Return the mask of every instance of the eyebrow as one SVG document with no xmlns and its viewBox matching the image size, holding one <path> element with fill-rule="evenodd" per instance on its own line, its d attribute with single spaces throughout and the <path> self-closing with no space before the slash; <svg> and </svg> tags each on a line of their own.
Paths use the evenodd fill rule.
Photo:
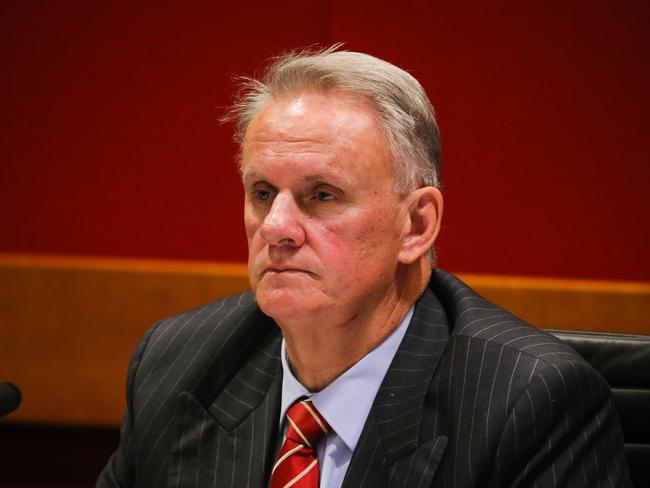
<svg viewBox="0 0 650 488">
<path fill-rule="evenodd" d="M 307 183 L 316 182 L 320 181 L 325 183 L 329 180 L 335 180 L 335 182 L 339 183 L 339 178 L 337 178 L 335 174 L 331 173 L 316 173 L 316 174 L 304 176 L 302 180 Z M 268 178 L 264 175 L 256 171 L 252 171 L 248 172 L 242 172 L 242 179 L 252 179 L 258 181 L 263 181 L 268 182 Z"/>
<path fill-rule="evenodd" d="M 256 171 L 250 171 L 242 170 L 241 175 L 243 180 L 245 178 L 264 179 L 264 176 Z"/>
<path fill-rule="evenodd" d="M 305 176 L 303 179 L 306 182 L 315 182 L 320 181 L 325 182 L 328 180 L 334 179 L 337 180 L 336 176 L 330 173 L 329 174 L 323 173 L 317 173 L 317 174 Z"/>
</svg>

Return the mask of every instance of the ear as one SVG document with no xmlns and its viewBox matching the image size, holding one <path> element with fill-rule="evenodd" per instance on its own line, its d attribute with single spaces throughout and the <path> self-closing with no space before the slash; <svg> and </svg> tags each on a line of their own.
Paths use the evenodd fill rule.
<svg viewBox="0 0 650 488">
<path fill-rule="evenodd" d="M 404 264 L 412 264 L 422 257 L 434 244 L 440 229 L 443 206 L 443 197 L 439 190 L 431 186 L 427 186 L 413 191 L 406 198 L 407 212 L 399 257 L 400 262 Z"/>
</svg>

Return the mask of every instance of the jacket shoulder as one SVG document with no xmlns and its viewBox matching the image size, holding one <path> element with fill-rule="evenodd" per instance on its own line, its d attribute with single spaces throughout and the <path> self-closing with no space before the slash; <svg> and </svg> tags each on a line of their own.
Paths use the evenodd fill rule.
<svg viewBox="0 0 650 488">
<path fill-rule="evenodd" d="M 226 298 L 162 320 L 152 327 L 141 342 L 133 358 L 128 377 L 130 394 L 139 412 L 163 403 L 183 390 L 194 391 L 201 386 L 203 378 L 210 375 L 210 384 L 218 386 L 227 382 L 234 369 L 238 366 L 245 352 L 257 338 L 266 333 L 274 333 L 275 323 L 263 314 L 257 305 L 252 294 L 248 292 Z"/>
<path fill-rule="evenodd" d="M 464 338 L 484 342 L 514 350 L 550 363 L 572 361 L 584 362 L 582 358 L 569 346 L 554 336 L 534 326 L 481 296 L 458 278 L 437 268 L 432 274 L 431 287 L 445 308 L 450 324 L 452 340 Z"/>
<path fill-rule="evenodd" d="M 580 481 L 591 468 L 591 456 L 583 456 L 580 462 L 568 463 L 566 459 L 589 443 L 602 442 L 601 453 L 614 452 L 611 457 L 603 456 L 600 462 L 603 466 L 611 461 L 621 464 L 620 438 L 609 389 L 603 378 L 569 346 L 550 334 L 531 325 L 481 296 L 456 277 L 441 270 L 434 270 L 430 285 L 445 310 L 450 330 L 450 339 L 431 387 L 432 395 L 445 409 L 441 418 L 429 422 L 450 439 L 440 478 L 447 484 L 472 484 L 471 478 L 485 480 L 485 486 L 557 486 L 555 479 L 578 480 L 574 485 L 583 486 Z M 611 473 L 623 473 L 616 466 Z"/>
<path fill-rule="evenodd" d="M 212 336 L 220 337 L 241 322 L 243 318 L 258 310 L 253 294 L 249 292 L 239 294 L 227 297 L 166 318 L 161 320 L 153 326 L 150 332 L 151 336 L 148 342 L 147 350 L 148 354 L 154 354 L 161 353 L 164 349 L 178 343 L 190 348 L 194 342 L 198 344 Z"/>
<path fill-rule="evenodd" d="M 257 306 L 253 293 L 246 292 L 224 298 L 161 320 L 151 328 L 143 356 L 147 363 L 160 363 L 172 366 L 186 358 L 191 358 L 195 361 L 201 357 L 203 351 L 212 352 L 225 346 L 237 346 L 232 342 L 242 338 L 239 329 L 247 325 L 254 327 L 257 323 L 256 319 L 264 317 L 262 313 Z"/>
</svg>

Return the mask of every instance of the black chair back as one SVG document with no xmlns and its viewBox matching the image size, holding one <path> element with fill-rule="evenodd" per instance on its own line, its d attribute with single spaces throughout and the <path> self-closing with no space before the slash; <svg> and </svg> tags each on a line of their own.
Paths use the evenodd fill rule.
<svg viewBox="0 0 650 488">
<path fill-rule="evenodd" d="M 570 345 L 598 371 L 602 374 L 612 389 L 617 410 L 622 424 L 627 458 L 634 487 L 646 487 L 650 485 L 650 336 L 577 331 L 548 330 L 553 334 Z"/>
</svg>

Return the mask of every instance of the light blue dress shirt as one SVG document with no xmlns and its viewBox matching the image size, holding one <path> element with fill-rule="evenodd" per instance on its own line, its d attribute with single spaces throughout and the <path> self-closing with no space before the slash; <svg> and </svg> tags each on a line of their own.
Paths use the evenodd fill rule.
<svg viewBox="0 0 650 488">
<path fill-rule="evenodd" d="M 412 306 L 398 327 L 380 344 L 320 392 L 311 393 L 295 378 L 288 364 L 284 340 L 282 341 L 281 352 L 283 375 L 280 420 L 280 433 L 286 434 L 285 415 L 290 406 L 301 397 L 309 397 L 333 430 L 319 443 L 318 452 L 320 475 L 320 488 L 340 488 L 355 448 L 378 390 L 404 336 L 413 314 Z"/>
</svg>

